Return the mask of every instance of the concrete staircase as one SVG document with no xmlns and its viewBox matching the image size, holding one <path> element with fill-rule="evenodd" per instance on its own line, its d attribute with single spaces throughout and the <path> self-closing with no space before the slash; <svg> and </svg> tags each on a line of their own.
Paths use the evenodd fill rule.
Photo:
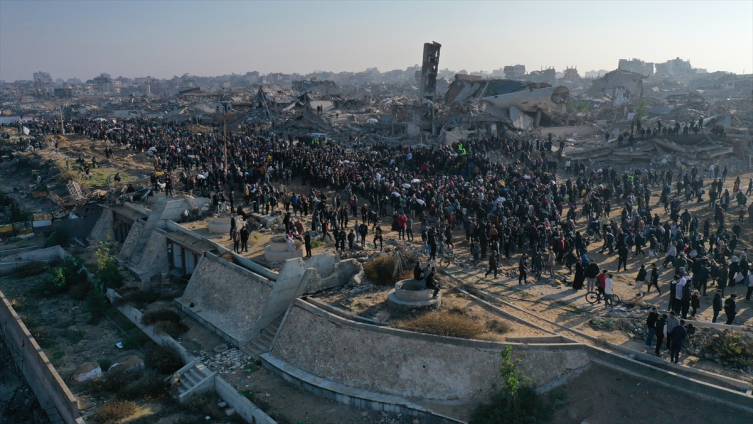
<svg viewBox="0 0 753 424">
<path fill-rule="evenodd" d="M 185 366 L 166 379 L 171 384 L 174 389 L 174 395 L 182 402 L 191 395 L 206 390 L 210 390 L 214 388 L 214 378 L 217 374 L 217 372 L 212 371 L 197 359 Z"/>
<path fill-rule="evenodd" d="M 268 352 L 283 320 L 284 314 L 276 319 L 269 325 L 260 332 L 258 336 L 253 339 L 243 347 L 243 351 L 256 360 L 259 360 L 261 354 Z"/>
</svg>

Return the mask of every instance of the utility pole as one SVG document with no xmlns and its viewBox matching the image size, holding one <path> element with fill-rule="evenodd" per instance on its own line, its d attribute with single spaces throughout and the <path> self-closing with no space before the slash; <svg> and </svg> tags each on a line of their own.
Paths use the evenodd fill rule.
<svg viewBox="0 0 753 424">
<path fill-rule="evenodd" d="M 63 121 L 63 103 L 61 98 L 60 107 L 60 111 L 61 129 L 61 134 L 64 135 L 65 135 L 65 133 Z"/>
</svg>

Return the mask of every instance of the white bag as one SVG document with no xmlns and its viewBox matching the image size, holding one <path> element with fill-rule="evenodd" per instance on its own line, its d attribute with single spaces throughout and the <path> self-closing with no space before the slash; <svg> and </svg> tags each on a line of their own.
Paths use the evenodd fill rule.
<svg viewBox="0 0 753 424">
<path fill-rule="evenodd" d="M 737 283 L 741 282 L 744 278 L 745 278 L 741 272 L 738 272 L 736 276 L 735 277 L 734 281 Z"/>
</svg>

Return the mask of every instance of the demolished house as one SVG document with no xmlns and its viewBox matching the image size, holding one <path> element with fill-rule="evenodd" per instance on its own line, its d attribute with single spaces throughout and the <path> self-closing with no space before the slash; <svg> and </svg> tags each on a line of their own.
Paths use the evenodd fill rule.
<svg viewBox="0 0 753 424">
<path fill-rule="evenodd" d="M 643 98 L 643 76 L 639 73 L 619 69 L 606 74 L 601 78 L 596 79 L 587 91 L 588 96 L 595 96 L 601 94 L 605 94 L 613 98 L 613 106 L 617 107 L 628 103 L 633 98 Z"/>
</svg>

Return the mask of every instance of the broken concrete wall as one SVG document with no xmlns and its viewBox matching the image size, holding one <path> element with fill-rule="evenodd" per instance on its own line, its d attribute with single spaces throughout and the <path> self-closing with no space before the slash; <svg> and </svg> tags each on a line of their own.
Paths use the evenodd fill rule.
<svg viewBox="0 0 753 424">
<path fill-rule="evenodd" d="M 10 255 L 0 259 L 0 272 L 8 272 L 19 267 L 27 265 L 36 262 L 43 262 L 48 263 L 53 261 L 66 259 L 65 258 L 67 254 L 65 250 L 59 246 L 53 246 L 53 247 L 29 251 Z"/>
<path fill-rule="evenodd" d="M 348 283 L 352 277 L 360 272 L 363 268 L 361 264 L 355 259 L 340 260 L 339 255 L 335 252 L 327 251 L 319 254 L 314 255 L 306 261 L 305 267 L 316 271 L 314 278 L 309 279 L 306 283 L 301 294 L 312 294 L 328 288 L 340 286 Z"/>
<path fill-rule="evenodd" d="M 487 399 L 492 389 L 492 384 L 499 382 L 500 352 L 508 344 L 436 336 L 359 323 L 335 316 L 299 299 L 291 310 L 277 336 L 271 355 L 317 377 L 356 388 L 394 395 L 443 401 L 477 399 Z M 520 369 L 532 378 L 535 386 L 540 387 L 558 380 L 570 372 L 587 365 L 589 360 L 582 346 L 575 344 L 558 344 L 536 345 L 514 344 L 513 356 L 521 359 Z"/>
<path fill-rule="evenodd" d="M 200 260 L 182 296 L 176 300 L 184 309 L 196 315 L 213 326 L 220 329 L 232 338 L 237 346 L 241 341 L 251 339 L 253 335 L 252 331 L 260 318 L 265 305 L 272 291 L 272 283 L 259 275 L 207 252 Z"/>
<path fill-rule="evenodd" d="M 555 106 L 566 102 L 569 96 L 569 88 L 562 86 L 537 89 L 530 91 L 524 91 L 501 95 L 490 96 L 481 98 L 481 101 L 489 103 L 499 108 L 508 109 L 515 107 L 524 112 L 535 112 L 539 110 L 552 110 Z"/>
</svg>

